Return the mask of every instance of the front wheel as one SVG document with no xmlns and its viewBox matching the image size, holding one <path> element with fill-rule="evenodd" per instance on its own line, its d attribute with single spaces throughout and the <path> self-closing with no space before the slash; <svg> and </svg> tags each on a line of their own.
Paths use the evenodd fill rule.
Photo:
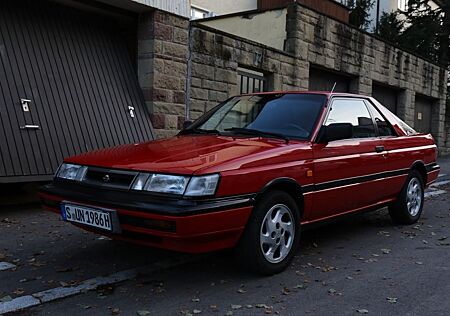
<svg viewBox="0 0 450 316">
<path fill-rule="evenodd" d="M 299 225 L 300 223 L 298 206 L 292 197 L 284 191 L 272 191 L 265 194 L 257 204 L 254 209 L 245 231 L 238 245 L 235 250 L 236 258 L 240 266 L 248 270 L 265 275 L 272 275 L 283 271 L 290 263 L 294 255 L 299 243 L 300 232 Z"/>
<path fill-rule="evenodd" d="M 412 170 L 409 174 L 406 182 L 396 201 L 389 206 L 389 213 L 394 223 L 399 224 L 412 224 L 418 221 L 422 212 L 424 201 L 424 186 L 421 174 L 416 170 Z"/>
</svg>

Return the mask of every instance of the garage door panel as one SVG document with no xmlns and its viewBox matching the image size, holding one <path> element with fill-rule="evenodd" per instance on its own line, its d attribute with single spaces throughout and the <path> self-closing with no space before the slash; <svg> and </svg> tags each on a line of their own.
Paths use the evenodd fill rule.
<svg viewBox="0 0 450 316">
<path fill-rule="evenodd" d="M 6 88 L 4 92 L 5 107 L 10 121 L 10 127 L 11 131 L 14 135 L 14 144 L 18 146 L 17 151 L 17 157 L 12 150 L 11 160 L 19 160 L 21 163 L 21 172 L 25 175 L 29 175 L 36 171 L 36 164 L 34 160 L 33 149 L 28 135 L 18 127 L 26 125 L 23 112 L 19 106 L 20 99 L 27 97 L 20 79 L 19 69 L 13 49 L 12 41 L 9 35 L 10 31 L 7 24 L 5 8 L 1 8 L 0 13 L 0 31 L 4 48 L 5 55 L 2 59 L 3 68 L 5 75 L 1 77 L 5 82 L 1 85 Z M 28 155 L 32 159 L 24 161 L 21 157 L 27 157 Z M 14 73 L 13 69 L 18 69 Z"/>
<path fill-rule="evenodd" d="M 128 143 L 137 138 L 136 130 L 133 125 L 126 124 L 129 116 L 127 110 L 127 105 L 123 95 L 126 93 L 126 87 L 117 79 L 121 77 L 117 70 L 120 65 L 120 61 L 114 60 L 111 54 L 115 47 L 110 42 L 108 36 L 96 34 L 95 41 L 103 45 L 104 49 L 98 51 L 100 57 L 103 62 L 102 65 L 102 70 L 105 75 L 107 85 L 112 87 L 113 93 L 111 96 L 111 101 L 115 103 L 114 110 L 114 114 L 116 119 L 125 133 L 122 135 L 127 139 L 124 141 Z"/>
<path fill-rule="evenodd" d="M 37 66 L 37 61 L 35 57 L 34 47 L 31 42 L 30 33 L 31 28 L 23 11 L 19 13 L 18 10 L 10 10 L 6 14 L 7 18 L 13 19 L 5 22 L 14 29 L 11 33 L 11 37 L 17 46 L 12 48 L 17 52 L 16 57 L 21 63 L 23 67 L 22 80 L 24 84 L 24 92 L 26 98 L 32 100 L 29 106 L 30 112 L 23 112 L 25 117 L 25 124 L 36 125 L 40 127 L 49 125 L 46 118 L 48 114 L 37 107 L 45 102 L 45 91 L 42 85 L 43 81 L 39 78 L 39 74 Z M 28 135 L 37 148 L 33 148 L 35 158 L 37 165 L 37 172 L 33 174 L 50 173 L 53 171 L 51 167 L 51 161 L 56 159 L 53 151 L 49 151 L 45 148 L 53 148 L 54 146 L 49 129 L 44 128 L 37 130 L 25 130 L 21 132 Z M 18 107 L 20 112 L 20 104 Z"/>
<path fill-rule="evenodd" d="M 309 90 L 322 91 L 331 91 L 335 84 L 334 91 L 337 92 L 349 92 L 350 88 L 350 81 L 351 81 L 349 77 L 324 70 L 313 67 L 311 66 L 309 76 Z"/>
<path fill-rule="evenodd" d="M 101 77 L 98 74 L 98 70 L 96 69 L 98 61 L 95 57 L 95 55 L 91 48 L 92 44 L 88 41 L 86 37 L 91 36 L 89 31 L 81 27 L 75 27 L 79 23 L 69 20 L 68 23 L 74 25 L 74 33 L 73 36 L 78 38 L 79 42 L 75 49 L 77 50 L 77 56 L 79 56 L 79 60 L 85 62 L 80 62 L 80 66 L 86 88 L 92 107 L 96 108 L 99 115 L 95 121 L 96 134 L 101 138 L 100 146 L 107 147 L 112 146 L 120 140 L 115 129 L 111 129 L 110 119 L 108 112 L 108 105 L 106 99 Z"/>
<path fill-rule="evenodd" d="M 38 53 L 37 62 L 39 66 L 39 73 L 43 81 L 44 89 L 40 91 L 45 93 L 45 97 L 44 102 L 52 106 L 45 107 L 42 103 L 40 108 L 45 113 L 50 113 L 50 115 L 46 115 L 48 122 L 48 129 L 53 131 L 50 136 L 56 145 L 53 151 L 58 159 L 68 156 L 75 151 L 74 142 L 70 133 L 70 129 L 73 125 L 69 118 L 66 96 L 64 95 L 56 61 L 57 55 L 53 48 L 53 41 L 50 40 L 50 35 L 46 23 L 42 21 L 43 10 L 35 7 L 36 15 L 26 15 L 30 22 L 30 27 L 35 31 L 31 36 L 35 38 L 32 43 Z"/>
<path fill-rule="evenodd" d="M 372 96 L 376 99 L 393 113 L 396 114 L 397 110 L 398 90 L 394 89 L 384 86 L 376 84 L 373 84 L 372 89 Z"/>
<path fill-rule="evenodd" d="M 64 157 L 106 147 L 152 139 L 153 137 L 148 113 L 127 48 L 127 41 L 121 38 L 120 33 L 110 17 L 81 11 L 44 1 L 20 1 L 6 0 L 0 2 L 0 52 L 3 52 L 0 67 L 0 99 L 2 110 L 0 135 L 4 136 L 0 144 L 0 155 L 2 159 L 0 166 L 0 182 L 11 176 L 35 175 L 50 176 Z M 31 99 L 30 112 L 23 112 L 19 98 Z M 40 125 L 40 130 L 21 130 L 20 125 Z M 129 106 L 135 109 L 131 117 Z"/>
<path fill-rule="evenodd" d="M 415 124 L 414 128 L 418 131 L 424 133 L 431 133 L 432 112 L 433 100 L 425 97 L 420 96 L 416 96 L 415 103 Z"/>
<path fill-rule="evenodd" d="M 122 113 L 126 114 L 125 116 L 131 125 L 135 128 L 134 130 L 140 142 L 149 140 L 143 136 L 153 133 L 151 131 L 150 124 L 144 124 L 144 122 L 140 120 L 133 120 L 128 110 L 128 106 L 133 106 L 133 111 L 135 116 L 143 116 L 147 111 L 146 105 L 143 103 L 137 103 L 132 100 L 143 99 L 142 92 L 138 90 L 132 88 L 140 84 L 137 79 L 137 76 L 133 76 L 131 72 L 133 66 L 130 59 L 121 64 L 115 54 L 115 59 L 119 67 L 117 68 L 120 85 L 126 88 L 124 95 L 126 107 Z M 121 51 L 122 54 L 129 54 L 122 45 L 118 46 L 116 42 L 112 40 L 113 50 Z M 125 78 L 129 78 L 132 80 L 125 80 Z"/>
<path fill-rule="evenodd" d="M 64 23 L 61 21 L 53 21 L 52 26 L 56 28 L 54 45 L 58 51 L 59 56 L 67 56 L 68 62 L 61 62 L 62 69 L 61 73 L 65 74 L 66 81 L 64 88 L 68 97 L 68 103 L 72 116 L 78 123 L 74 132 L 80 143 L 80 147 L 75 150 L 79 151 L 87 151 L 97 148 L 102 144 L 97 139 L 93 124 L 95 121 L 95 115 L 90 112 L 89 99 L 85 97 L 85 91 L 81 84 L 83 80 L 81 76 L 80 67 L 76 53 L 79 45 L 79 41 L 73 37 L 73 32 L 70 27 L 70 22 L 72 18 L 62 13 Z"/>
</svg>

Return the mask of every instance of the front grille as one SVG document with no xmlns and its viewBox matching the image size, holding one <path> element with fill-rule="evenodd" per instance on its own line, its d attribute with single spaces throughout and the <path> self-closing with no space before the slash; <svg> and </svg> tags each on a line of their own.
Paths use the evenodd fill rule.
<svg viewBox="0 0 450 316">
<path fill-rule="evenodd" d="M 82 181 L 84 183 L 95 186 L 104 187 L 108 187 L 120 189 L 129 189 L 132 184 L 137 172 L 133 172 L 117 170 L 91 167 L 88 167 L 86 174 Z"/>
</svg>

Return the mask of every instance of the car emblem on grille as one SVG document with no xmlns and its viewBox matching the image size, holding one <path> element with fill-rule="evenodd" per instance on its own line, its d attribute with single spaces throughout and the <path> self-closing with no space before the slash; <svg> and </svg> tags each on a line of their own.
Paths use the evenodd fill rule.
<svg viewBox="0 0 450 316">
<path fill-rule="evenodd" d="M 105 176 L 104 175 L 102 179 L 105 183 L 110 181 L 110 177 L 107 173 Z"/>
</svg>

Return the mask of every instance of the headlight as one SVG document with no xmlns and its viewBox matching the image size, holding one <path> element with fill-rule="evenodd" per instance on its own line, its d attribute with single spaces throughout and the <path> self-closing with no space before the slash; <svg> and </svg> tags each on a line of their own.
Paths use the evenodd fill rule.
<svg viewBox="0 0 450 316">
<path fill-rule="evenodd" d="M 186 188 L 186 184 L 188 183 L 189 177 L 169 175 L 157 174 L 152 174 L 147 181 L 143 189 L 147 191 L 165 193 L 177 194 L 182 195 Z"/>
<path fill-rule="evenodd" d="M 87 171 L 87 167 L 73 164 L 65 163 L 63 163 L 60 167 L 56 176 L 56 177 L 65 179 L 69 180 L 82 181 Z"/>
<path fill-rule="evenodd" d="M 185 193 L 186 196 L 199 196 L 212 195 L 215 193 L 216 189 L 219 179 L 219 174 L 213 175 L 196 177 L 192 177 L 190 182 Z"/>
<path fill-rule="evenodd" d="M 152 174 L 140 173 L 135 179 L 132 188 L 133 190 L 175 194 L 189 196 L 201 196 L 212 195 L 215 193 L 219 178 L 219 174 L 204 176 L 192 177 L 158 174 Z"/>
</svg>

